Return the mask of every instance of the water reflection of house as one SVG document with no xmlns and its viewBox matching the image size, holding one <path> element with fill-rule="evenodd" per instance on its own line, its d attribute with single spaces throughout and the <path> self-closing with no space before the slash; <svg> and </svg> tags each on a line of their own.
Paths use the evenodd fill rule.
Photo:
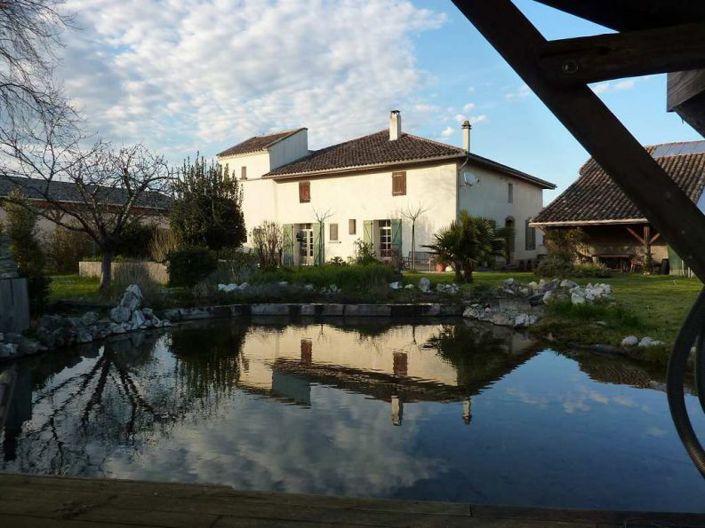
<svg viewBox="0 0 705 528">
<path fill-rule="evenodd" d="M 406 325 L 389 328 L 376 336 L 365 336 L 357 332 L 326 325 L 313 325 L 302 327 L 288 327 L 280 331 L 250 333 L 241 350 L 241 365 L 238 386 L 243 389 L 310 406 L 310 384 L 319 384 L 333 386 L 390 402 L 392 423 L 401 424 L 404 403 L 423 401 L 464 401 L 463 420 L 469 424 L 471 409 L 470 396 L 505 374 L 526 358 L 521 355 L 531 347 L 532 342 L 513 332 L 502 336 L 507 341 L 503 354 L 507 356 L 507 361 L 497 362 L 496 372 L 478 374 L 471 387 L 467 384 L 468 374 L 459 375 L 458 367 L 426 345 L 442 330 L 443 325 Z"/>
</svg>

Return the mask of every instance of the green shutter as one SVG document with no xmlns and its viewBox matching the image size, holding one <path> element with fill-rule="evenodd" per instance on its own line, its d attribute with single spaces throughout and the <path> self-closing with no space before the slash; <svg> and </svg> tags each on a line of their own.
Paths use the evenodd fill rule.
<svg viewBox="0 0 705 528">
<path fill-rule="evenodd" d="M 363 224 L 363 241 L 368 244 L 373 244 L 374 238 L 373 236 L 374 222 L 373 220 L 365 220 Z"/>
<path fill-rule="evenodd" d="M 320 266 L 324 261 L 324 248 L 323 246 L 325 238 L 324 233 L 324 224 L 325 223 L 321 222 L 313 225 L 313 233 L 314 255 L 314 265 Z"/>
<path fill-rule="evenodd" d="M 402 256 L 402 223 L 401 219 L 391 219 L 391 233 L 392 239 L 391 243 L 392 249 L 398 256 Z"/>
<path fill-rule="evenodd" d="M 286 224 L 282 226 L 282 266 L 292 267 L 294 264 L 294 245 L 295 241 L 294 228 L 294 224 Z"/>
</svg>

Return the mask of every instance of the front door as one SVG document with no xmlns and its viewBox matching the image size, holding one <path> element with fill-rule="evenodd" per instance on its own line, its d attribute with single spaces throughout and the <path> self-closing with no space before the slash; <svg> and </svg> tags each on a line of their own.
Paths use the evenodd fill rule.
<svg viewBox="0 0 705 528">
<path fill-rule="evenodd" d="M 314 236 L 312 226 L 312 224 L 308 224 L 300 224 L 297 235 L 297 239 L 299 244 L 299 265 L 314 265 Z"/>
</svg>

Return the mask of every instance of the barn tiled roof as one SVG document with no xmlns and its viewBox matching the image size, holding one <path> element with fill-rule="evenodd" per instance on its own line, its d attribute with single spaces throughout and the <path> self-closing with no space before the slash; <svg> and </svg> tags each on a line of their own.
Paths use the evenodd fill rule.
<svg viewBox="0 0 705 528">
<path fill-rule="evenodd" d="M 645 221 L 645 217 L 602 168 L 591 157 L 581 169 L 579 178 L 538 215 L 534 219 L 533 224 L 567 223 L 577 225 L 590 222 L 638 220 Z M 650 146 L 646 149 L 680 187 L 694 202 L 698 201 L 705 189 L 705 141 L 666 144 Z"/>
<path fill-rule="evenodd" d="M 256 152 L 265 150 L 272 145 L 302 130 L 306 130 L 303 128 L 296 129 L 260 136 L 254 136 L 244 141 L 217 154 L 218 157 L 222 157 Z"/>
<path fill-rule="evenodd" d="M 388 128 L 375 133 L 318 150 L 301 159 L 270 171 L 265 177 L 275 177 L 311 173 L 356 167 L 373 166 L 398 162 L 424 160 L 446 157 L 463 157 L 467 154 L 463 149 L 404 133 L 396 140 L 390 141 Z"/>
<path fill-rule="evenodd" d="M 52 181 L 47 185 L 46 180 L 20 177 L 0 177 L 0 198 L 7 196 L 14 190 L 18 188 L 29 200 L 44 200 L 47 195 L 52 200 L 67 203 L 82 203 L 83 201 L 75 185 L 71 182 L 57 181 Z M 170 207 L 171 199 L 167 195 L 156 192 L 144 192 L 136 202 L 137 206 L 161 211 L 165 211 Z M 114 205 L 124 203 L 127 199 L 127 193 L 121 189 L 105 188 L 101 200 Z"/>
</svg>

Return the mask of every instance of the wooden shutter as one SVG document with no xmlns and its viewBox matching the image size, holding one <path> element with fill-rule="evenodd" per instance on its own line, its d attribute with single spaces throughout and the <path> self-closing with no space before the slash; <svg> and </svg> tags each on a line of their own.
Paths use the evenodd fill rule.
<svg viewBox="0 0 705 528">
<path fill-rule="evenodd" d="M 282 226 L 282 265 L 290 267 L 294 265 L 294 247 L 295 243 L 294 228 L 294 224 L 286 224 Z"/>
<path fill-rule="evenodd" d="M 324 261 L 324 224 L 325 223 L 321 222 L 317 224 L 313 224 L 313 233 L 314 255 L 314 265 L 321 265 Z"/>
<path fill-rule="evenodd" d="M 402 171 L 398 172 L 392 172 L 392 194 L 395 196 L 406 195 L 406 171 Z"/>
<path fill-rule="evenodd" d="M 531 220 L 527 218 L 525 225 L 525 249 L 530 251 L 536 249 L 536 233 L 535 228 L 529 226 Z"/>
<path fill-rule="evenodd" d="M 372 244 L 374 241 L 374 220 L 365 220 L 363 227 L 363 240 L 365 243 Z"/>
<path fill-rule="evenodd" d="M 246 180 L 247 178 L 247 168 L 246 166 L 242 166 L 241 169 L 241 178 L 242 180 Z"/>
<path fill-rule="evenodd" d="M 299 199 L 300 203 L 309 203 L 311 199 L 310 188 L 310 181 L 299 181 Z"/>
<path fill-rule="evenodd" d="M 402 247 L 402 221 L 399 219 L 391 219 L 391 250 L 401 257 Z"/>
<path fill-rule="evenodd" d="M 349 219 L 349 234 L 351 235 L 355 235 L 356 233 L 356 219 Z"/>
<path fill-rule="evenodd" d="M 330 241 L 338 241 L 338 225 L 336 222 L 335 224 L 331 223 L 329 227 L 329 237 Z"/>
</svg>

